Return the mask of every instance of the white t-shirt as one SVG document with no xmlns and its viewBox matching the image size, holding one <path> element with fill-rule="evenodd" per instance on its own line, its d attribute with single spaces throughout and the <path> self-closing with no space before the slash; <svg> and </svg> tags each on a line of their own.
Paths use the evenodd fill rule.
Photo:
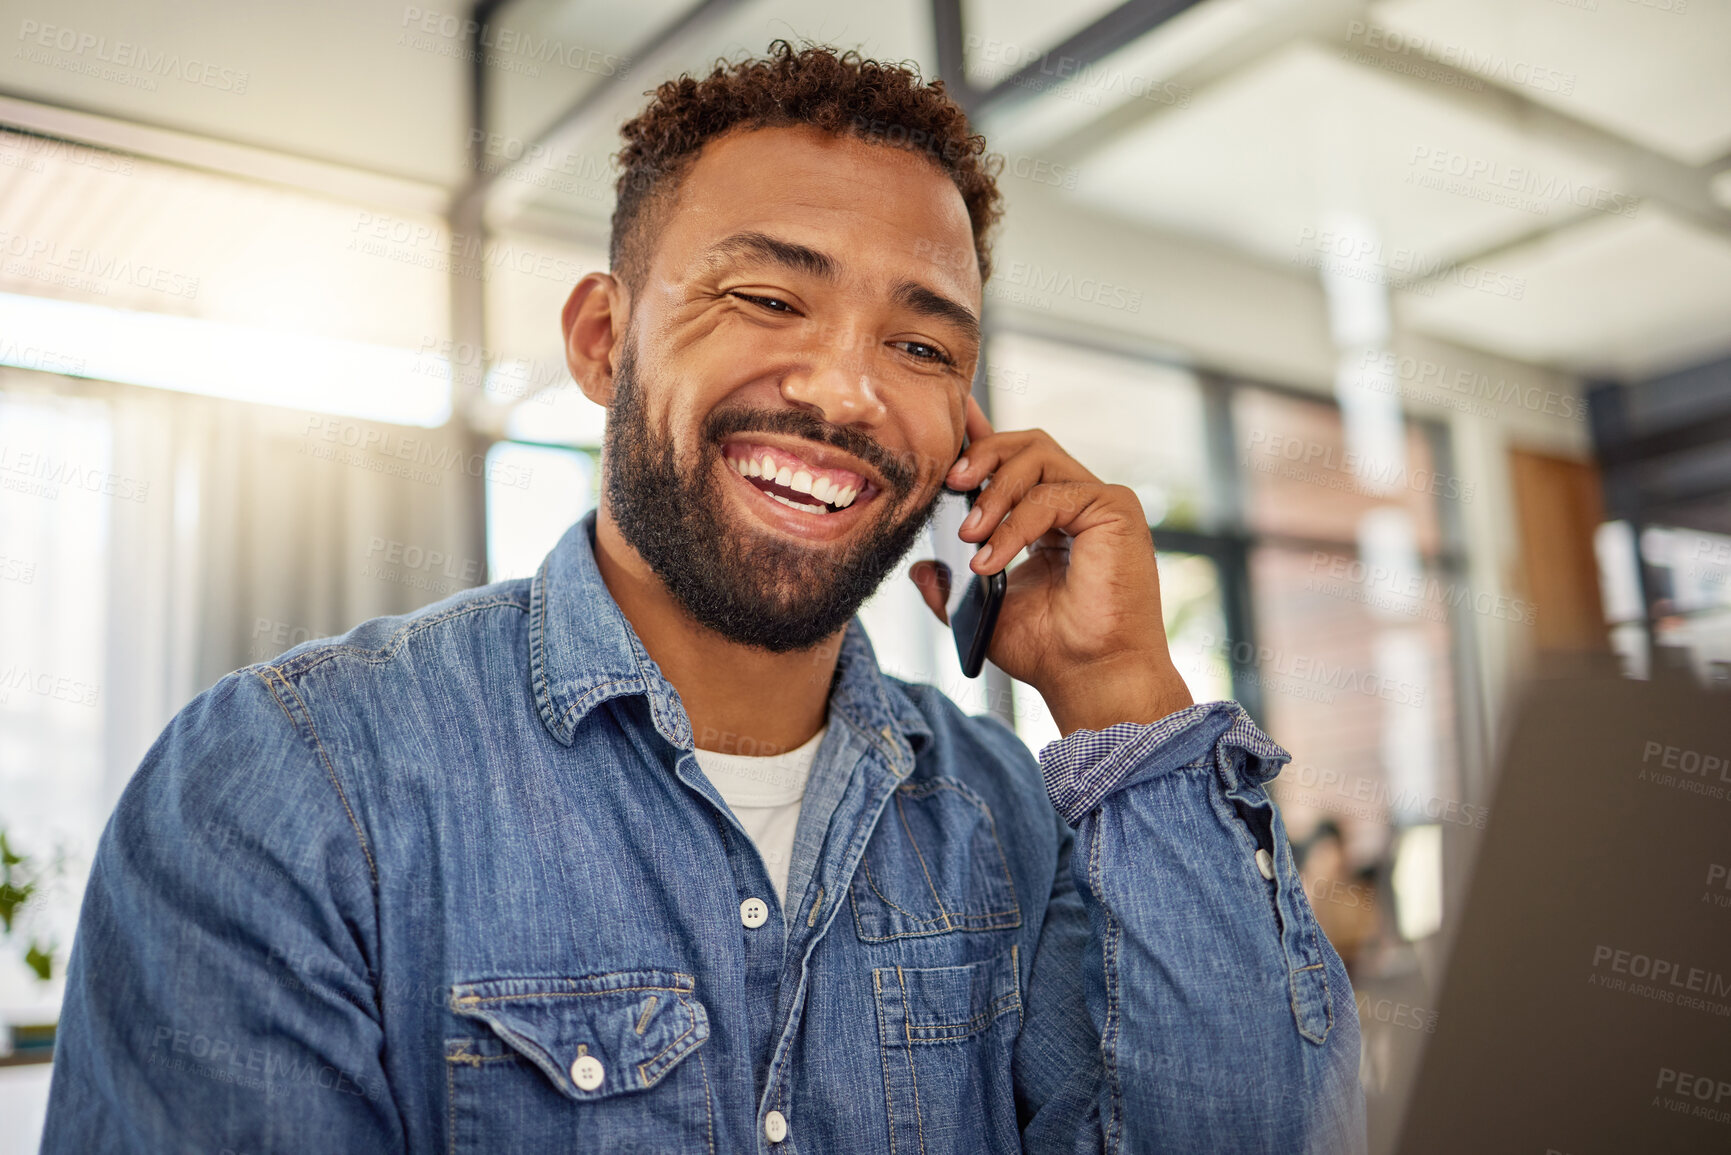
<svg viewBox="0 0 1731 1155">
<path fill-rule="evenodd" d="M 698 749 L 694 751 L 698 763 L 760 852 L 777 894 L 785 908 L 791 853 L 804 791 L 818 748 L 827 731 L 827 724 L 806 743 L 794 750 L 768 756 L 752 756 Z"/>
</svg>

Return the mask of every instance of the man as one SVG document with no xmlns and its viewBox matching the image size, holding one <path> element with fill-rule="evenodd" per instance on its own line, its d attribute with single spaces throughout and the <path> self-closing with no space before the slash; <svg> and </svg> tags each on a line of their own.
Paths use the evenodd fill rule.
<svg viewBox="0 0 1731 1155">
<path fill-rule="evenodd" d="M 798 1152 L 1351 1151 L 1362 1143 L 1357 1020 L 1346 973 L 1313 919 L 1264 784 L 1287 757 L 1232 703 L 1194 706 L 1166 651 L 1151 538 L 1132 492 L 1100 483 L 1042 432 L 995 433 L 970 397 L 996 192 L 982 143 L 943 92 L 897 67 L 778 44 L 769 58 L 664 85 L 626 132 L 609 274 L 585 276 L 562 313 L 569 366 L 585 393 L 608 408 L 602 507 L 567 533 L 533 580 L 491 585 L 230 675 L 175 719 L 129 785 L 97 854 L 71 970 L 44 1150 Z M 1065 736 L 1036 763 L 1005 728 L 880 672 L 853 612 L 909 548 L 943 485 L 966 490 L 991 479 L 964 534 L 984 575 L 1033 550 L 1013 572 L 990 658 L 1040 691 Z M 939 608 L 929 565 L 912 572 Z"/>
</svg>

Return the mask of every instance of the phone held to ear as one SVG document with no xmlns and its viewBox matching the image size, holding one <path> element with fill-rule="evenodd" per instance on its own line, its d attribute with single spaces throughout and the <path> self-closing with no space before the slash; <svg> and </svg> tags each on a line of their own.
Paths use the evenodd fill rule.
<svg viewBox="0 0 1731 1155">
<path fill-rule="evenodd" d="M 1004 570 L 984 577 L 971 573 L 969 562 L 980 546 L 963 541 L 958 532 L 981 491 L 977 488 L 965 493 L 946 489 L 942 491 L 931 525 L 936 558 L 948 571 L 950 585 L 945 607 L 963 673 L 970 678 L 977 677 L 982 670 L 1007 584 Z"/>
</svg>

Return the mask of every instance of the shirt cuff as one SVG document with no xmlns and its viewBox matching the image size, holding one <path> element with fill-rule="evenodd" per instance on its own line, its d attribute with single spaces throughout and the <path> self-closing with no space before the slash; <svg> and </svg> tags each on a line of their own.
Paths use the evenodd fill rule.
<svg viewBox="0 0 1731 1155">
<path fill-rule="evenodd" d="M 1050 801 L 1069 825 L 1075 827 L 1110 794 L 1131 782 L 1162 775 L 1205 759 L 1233 779 L 1246 778 L 1258 784 L 1274 777 L 1291 755 L 1265 735 L 1237 702 L 1221 701 L 1190 706 L 1153 723 L 1119 723 L 1098 731 L 1081 729 L 1044 747 L 1039 757 Z M 1249 757 L 1223 757 L 1231 749 Z M 1226 782 L 1228 789 L 1237 787 L 1238 781 Z"/>
</svg>

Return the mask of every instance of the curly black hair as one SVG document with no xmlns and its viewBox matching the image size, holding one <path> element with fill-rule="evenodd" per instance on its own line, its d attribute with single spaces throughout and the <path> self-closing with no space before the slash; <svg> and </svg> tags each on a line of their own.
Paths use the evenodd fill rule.
<svg viewBox="0 0 1731 1155">
<path fill-rule="evenodd" d="M 626 146 L 616 155 L 622 171 L 617 183 L 609 255 L 615 274 L 633 287 L 641 283 L 649 256 L 643 243 L 659 207 L 666 204 L 704 144 L 736 129 L 807 125 L 837 136 L 848 136 L 926 154 L 955 183 L 968 212 L 982 282 L 990 275 L 990 232 L 1002 213 L 1002 199 L 996 184 L 1003 158 L 987 152 L 984 137 L 972 132 L 964 110 L 949 96 L 941 80 L 924 82 L 916 67 L 887 63 L 813 44 L 797 50 L 786 40 L 776 40 L 765 58 L 718 63 L 702 81 L 686 75 L 659 85 L 646 109 L 621 127 Z"/>
</svg>

